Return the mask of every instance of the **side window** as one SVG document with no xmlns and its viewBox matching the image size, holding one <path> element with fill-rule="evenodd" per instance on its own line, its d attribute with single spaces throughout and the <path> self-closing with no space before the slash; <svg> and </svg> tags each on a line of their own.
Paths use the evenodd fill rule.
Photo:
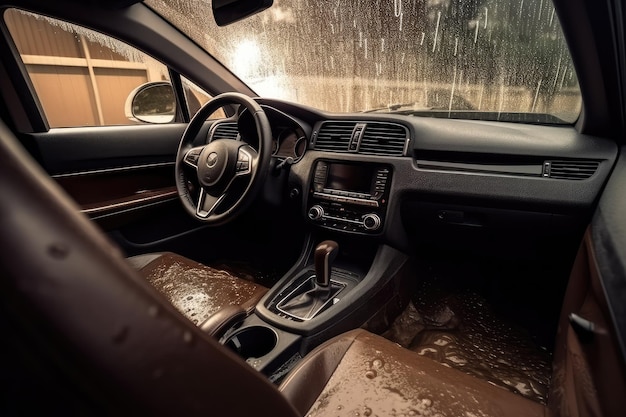
<svg viewBox="0 0 626 417">
<path fill-rule="evenodd" d="M 24 63 L 50 126 L 55 127 L 72 127 L 140 124 L 129 112 L 126 101 L 130 94 L 140 86 L 149 82 L 169 83 L 169 74 L 166 66 L 134 48 L 108 36 L 62 21 L 10 8 L 4 15 L 5 21 Z M 174 105 L 158 106 L 162 114 L 175 113 Z"/>
<path fill-rule="evenodd" d="M 187 100 L 187 105 L 191 116 L 193 117 L 200 107 L 210 100 L 212 97 L 203 89 L 184 77 L 181 77 L 181 79 Z M 209 119 L 216 119 L 225 118 L 226 115 L 222 108 L 210 115 Z"/>
</svg>

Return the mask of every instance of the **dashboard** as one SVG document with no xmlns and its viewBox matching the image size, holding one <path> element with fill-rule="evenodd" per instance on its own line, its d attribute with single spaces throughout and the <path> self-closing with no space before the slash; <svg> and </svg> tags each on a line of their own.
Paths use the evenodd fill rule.
<svg viewBox="0 0 626 417">
<path fill-rule="evenodd" d="M 280 100 L 257 99 L 268 115 L 273 135 L 273 156 L 279 160 L 292 159 L 286 167 L 288 179 L 283 185 L 286 198 L 296 198 L 302 217 L 313 229 L 345 234 L 372 236 L 403 248 L 411 238 L 431 243 L 443 239 L 456 239 L 467 231 L 469 245 L 477 240 L 503 237 L 516 223 L 533 225 L 516 236 L 527 234 L 528 242 L 522 236 L 519 241 L 524 250 L 537 250 L 536 236 L 561 232 L 571 224 L 584 225 L 615 161 L 618 150 L 612 141 L 580 134 L 572 127 L 446 119 L 384 114 L 334 114 Z M 236 117 L 213 123 L 209 135 L 211 139 L 228 132 L 256 148 L 258 143 L 254 121 L 244 110 Z"/>
<path fill-rule="evenodd" d="M 307 148 L 307 138 L 310 134 L 310 126 L 270 106 L 262 106 L 270 123 L 272 131 L 272 156 L 282 160 L 291 158 L 293 162 L 298 161 L 304 156 Z M 259 141 L 255 123 L 249 112 L 245 109 L 234 119 L 226 119 L 213 125 L 209 131 L 207 142 L 217 139 L 239 139 L 258 149 Z"/>
</svg>

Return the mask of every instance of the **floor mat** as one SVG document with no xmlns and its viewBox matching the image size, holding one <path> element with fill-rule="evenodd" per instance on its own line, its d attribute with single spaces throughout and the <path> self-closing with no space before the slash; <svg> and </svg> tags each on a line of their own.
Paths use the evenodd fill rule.
<svg viewBox="0 0 626 417">
<path fill-rule="evenodd" d="M 510 390 L 532 400 L 545 404 L 550 383 L 551 369 L 551 356 L 547 350 L 536 345 L 526 331 L 509 323 L 495 315 L 483 297 L 471 292 L 452 293 L 443 291 L 425 282 L 413 298 L 406 309 L 394 322 L 390 328 L 383 336 L 423 356 L 431 358 L 443 364 Z"/>
</svg>

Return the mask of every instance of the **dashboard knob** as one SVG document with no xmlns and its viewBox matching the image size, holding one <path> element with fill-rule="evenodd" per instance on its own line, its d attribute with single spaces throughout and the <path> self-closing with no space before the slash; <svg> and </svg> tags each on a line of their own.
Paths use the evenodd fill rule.
<svg viewBox="0 0 626 417">
<path fill-rule="evenodd" d="M 324 208 L 319 205 L 314 205 L 309 209 L 308 213 L 308 217 L 312 220 L 321 220 L 324 214 Z"/>
<path fill-rule="evenodd" d="M 363 225 L 366 230 L 370 230 L 373 231 L 379 229 L 381 225 L 381 221 L 380 217 L 376 214 L 375 213 L 371 213 L 366 215 L 362 217 Z"/>
</svg>

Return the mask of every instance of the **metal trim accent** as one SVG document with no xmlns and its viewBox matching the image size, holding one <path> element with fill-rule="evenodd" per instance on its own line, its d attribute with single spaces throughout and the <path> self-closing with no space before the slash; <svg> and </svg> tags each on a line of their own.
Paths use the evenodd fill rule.
<svg viewBox="0 0 626 417">
<path fill-rule="evenodd" d="M 358 205 L 373 207 L 379 207 L 379 204 L 377 200 L 362 199 L 351 197 L 335 195 L 332 195 L 320 192 L 314 192 L 312 196 L 322 199 L 330 201 L 339 202 L 350 203 Z"/>
<path fill-rule="evenodd" d="M 73 173 L 51 175 L 53 179 L 62 178 L 75 177 L 93 175 L 105 174 L 109 173 L 130 172 L 138 170 L 142 170 L 146 169 L 166 167 L 171 166 L 173 167 L 176 164 L 173 162 L 167 162 L 163 163 L 160 163 L 131 166 L 127 167 L 111 168 L 96 170 L 85 171 L 81 171 Z"/>
</svg>

